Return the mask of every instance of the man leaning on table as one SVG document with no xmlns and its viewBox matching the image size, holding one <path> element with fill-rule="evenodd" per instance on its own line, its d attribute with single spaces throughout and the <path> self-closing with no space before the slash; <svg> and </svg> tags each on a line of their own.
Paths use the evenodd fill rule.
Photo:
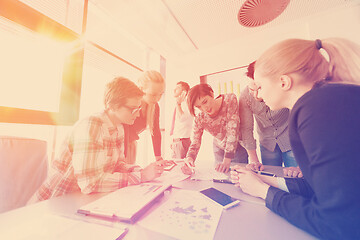
<svg viewBox="0 0 360 240">
<path fill-rule="evenodd" d="M 242 142 L 249 155 L 249 159 L 250 163 L 247 167 L 253 170 L 262 170 L 264 169 L 263 165 L 285 166 L 284 170 L 284 174 L 288 176 L 298 177 L 302 177 L 301 170 L 297 167 L 297 163 L 291 150 L 288 133 L 288 120 L 290 112 L 288 108 L 283 108 L 275 111 L 270 109 L 265 103 L 263 99 L 258 97 L 257 89 L 254 80 L 254 68 L 255 62 L 253 62 L 248 65 L 246 76 L 252 80 L 246 88 L 241 93 L 239 100 L 240 131 L 242 134 Z M 256 142 L 254 138 L 254 122 L 256 122 L 257 131 L 259 138 L 262 164 L 259 160 L 256 151 Z"/>
<path fill-rule="evenodd" d="M 110 192 L 129 185 L 137 184 L 151 180 L 161 175 L 163 168 L 159 162 L 152 163 L 143 169 L 138 166 L 125 163 L 125 144 L 123 124 L 132 124 L 139 115 L 142 97 L 144 93 L 131 81 L 122 77 L 117 77 L 106 85 L 104 97 L 105 110 L 99 113 L 90 116 L 77 122 L 70 133 L 66 138 L 61 148 L 60 155 L 51 163 L 52 167 L 49 175 L 47 179 L 27 203 L 32 203 L 72 192 L 80 191 L 85 194 L 100 192 Z"/>
</svg>

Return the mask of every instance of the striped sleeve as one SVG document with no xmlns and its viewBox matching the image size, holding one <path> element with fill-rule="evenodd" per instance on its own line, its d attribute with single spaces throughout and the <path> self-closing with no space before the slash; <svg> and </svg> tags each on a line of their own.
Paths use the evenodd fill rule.
<svg viewBox="0 0 360 240">
<path fill-rule="evenodd" d="M 244 147 L 248 150 L 252 150 L 256 149 L 256 141 L 254 138 L 254 120 L 253 113 L 249 105 L 249 101 L 250 101 L 248 97 L 250 93 L 249 92 L 248 88 L 246 87 L 242 92 L 239 99 L 239 108 L 240 126 L 240 130 Z"/>
</svg>

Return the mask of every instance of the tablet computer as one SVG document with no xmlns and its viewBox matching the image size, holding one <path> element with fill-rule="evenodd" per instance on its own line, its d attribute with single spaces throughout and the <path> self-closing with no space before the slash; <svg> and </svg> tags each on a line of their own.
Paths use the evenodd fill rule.
<svg viewBox="0 0 360 240">
<path fill-rule="evenodd" d="M 224 209 L 228 209 L 239 204 L 240 203 L 239 200 L 237 200 L 226 194 L 214 188 L 208 188 L 201 191 L 199 192 L 201 193 L 223 207 Z"/>
</svg>

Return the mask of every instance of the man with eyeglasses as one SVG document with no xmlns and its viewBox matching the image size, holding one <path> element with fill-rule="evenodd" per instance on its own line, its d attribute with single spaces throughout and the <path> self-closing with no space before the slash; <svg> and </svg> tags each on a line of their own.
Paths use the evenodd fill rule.
<svg viewBox="0 0 360 240">
<path fill-rule="evenodd" d="M 80 191 L 85 194 L 100 192 L 110 192 L 123 187 L 152 180 L 161 175 L 163 171 L 163 167 L 161 162 L 155 162 L 142 169 L 138 166 L 125 163 L 125 145 L 124 128 L 123 124 L 132 124 L 139 115 L 141 104 L 141 100 L 144 94 L 134 83 L 127 79 L 122 77 L 118 77 L 106 85 L 104 97 L 105 110 L 77 122 L 64 142 L 59 156 L 52 161 L 52 170 L 47 179 L 30 200 L 29 203 L 40 201 L 72 192 Z"/>
<path fill-rule="evenodd" d="M 242 142 L 249 155 L 249 161 L 248 168 L 255 170 L 263 170 L 263 164 L 266 165 L 280 166 L 284 163 L 285 167 L 284 172 L 285 175 L 296 177 L 301 177 L 302 175 L 301 171 L 297 167 L 297 163 L 291 150 L 288 133 L 288 127 L 289 109 L 285 108 L 276 111 L 272 111 L 257 94 L 258 88 L 254 82 L 254 68 L 255 62 L 252 62 L 248 67 L 246 75 L 252 80 L 249 84 L 241 93 L 239 100 L 240 130 L 242 134 Z M 256 151 L 256 141 L 253 136 L 254 126 L 254 117 L 257 124 L 257 132 L 259 137 L 262 165 L 259 160 Z"/>
</svg>

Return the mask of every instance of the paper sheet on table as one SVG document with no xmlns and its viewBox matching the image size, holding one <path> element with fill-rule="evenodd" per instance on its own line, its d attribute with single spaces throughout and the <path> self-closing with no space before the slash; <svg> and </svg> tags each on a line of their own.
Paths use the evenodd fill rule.
<svg viewBox="0 0 360 240">
<path fill-rule="evenodd" d="M 171 186 L 158 183 L 145 182 L 137 185 L 133 185 L 123 188 L 121 188 L 102 197 L 92 202 L 87 204 L 80 207 L 77 212 L 85 215 L 105 217 L 111 218 L 113 220 L 125 221 L 130 222 L 135 222 L 140 215 L 150 206 L 152 205 L 154 201 L 163 195 L 164 191 Z"/>
<path fill-rule="evenodd" d="M 154 180 L 152 181 L 154 182 L 158 182 L 164 184 L 170 185 L 180 181 L 184 180 L 190 176 L 185 174 L 184 174 L 181 169 L 181 164 L 176 165 L 171 171 L 164 171 L 162 175 Z"/>
<path fill-rule="evenodd" d="M 196 166 L 195 171 L 195 172 L 191 177 L 192 180 L 201 180 L 206 181 L 204 180 L 222 179 L 226 179 L 230 178 L 224 173 L 219 172 L 217 171 L 213 168 L 197 168 Z"/>
<path fill-rule="evenodd" d="M 139 222 L 138 224 L 148 229 L 179 239 L 192 239 L 203 240 L 213 239 L 222 211 L 222 207 L 218 205 L 196 191 L 175 189 L 171 194 L 168 200 Z"/>
<path fill-rule="evenodd" d="M 30 224 L 27 222 L 20 222 L 18 225 L 1 232 L 0 237 L 1 239 L 22 240 L 34 239 L 39 240 L 46 240 L 50 239 L 55 240 L 61 240 L 84 239 L 90 240 L 107 239 L 120 239 L 119 236 L 126 234 L 127 230 L 126 228 L 116 228 L 75 220 L 54 215 L 47 214 L 40 217 L 34 215 L 34 221 Z"/>
</svg>

